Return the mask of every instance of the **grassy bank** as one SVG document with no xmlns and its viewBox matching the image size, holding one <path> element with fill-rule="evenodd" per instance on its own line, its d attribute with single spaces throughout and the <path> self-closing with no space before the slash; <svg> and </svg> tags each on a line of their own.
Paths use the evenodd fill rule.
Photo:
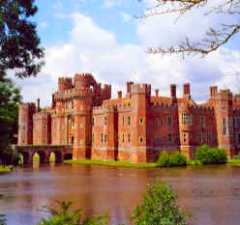
<svg viewBox="0 0 240 225">
<path fill-rule="evenodd" d="M 233 160 L 229 160 L 228 163 L 230 165 L 236 166 L 240 166 L 240 159 L 231 159 Z"/>
<path fill-rule="evenodd" d="M 125 161 L 115 161 L 111 160 L 107 161 L 101 160 L 67 160 L 63 162 L 67 164 L 84 165 L 95 165 L 104 166 L 117 167 L 134 168 L 156 168 L 160 166 L 156 163 L 133 163 Z"/>
<path fill-rule="evenodd" d="M 11 172 L 12 171 L 12 167 L 8 166 L 1 166 L 0 164 L 0 174 L 7 173 Z"/>
</svg>

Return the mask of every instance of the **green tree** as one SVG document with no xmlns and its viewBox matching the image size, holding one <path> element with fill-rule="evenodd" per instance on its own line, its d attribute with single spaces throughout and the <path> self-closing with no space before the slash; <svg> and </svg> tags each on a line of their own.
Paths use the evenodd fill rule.
<svg viewBox="0 0 240 225">
<path fill-rule="evenodd" d="M 176 203 L 176 195 L 170 186 L 166 184 L 162 183 L 155 183 L 150 185 L 147 190 L 144 196 L 142 203 L 138 206 L 136 208 L 133 214 L 132 219 L 134 225 L 187 225 L 186 219 L 186 215 L 180 210 Z"/>
<path fill-rule="evenodd" d="M 15 69 L 16 73 L 16 76 L 21 77 L 35 76 L 39 71 L 43 63 L 41 59 L 43 56 L 43 50 L 40 46 L 40 40 L 37 34 L 36 29 L 36 25 L 31 21 L 31 17 L 35 15 L 37 11 L 37 7 L 35 4 L 35 0 L 0 0 L 0 80 L 4 81 L 4 77 L 6 70 L 11 69 Z"/>
<path fill-rule="evenodd" d="M 72 203 L 70 202 L 66 202 L 62 201 L 64 202 L 57 202 L 57 206 L 50 208 L 49 209 L 51 215 L 50 217 L 46 219 L 42 219 L 42 221 L 37 225 L 107 225 L 108 223 L 108 218 L 105 216 L 88 217 L 85 215 L 83 215 L 82 210 L 79 209 L 75 210 L 72 209 Z"/>
<path fill-rule="evenodd" d="M 18 110 L 18 106 L 21 99 L 20 93 L 19 89 L 15 87 L 13 83 L 10 80 L 6 79 L 4 81 L 0 81 L 0 162 L 1 160 L 4 164 L 13 162 L 16 158 L 16 154 L 12 154 L 14 153 L 9 146 L 10 144 L 15 142 L 14 138 L 14 134 L 18 133 L 17 132 Z"/>
</svg>

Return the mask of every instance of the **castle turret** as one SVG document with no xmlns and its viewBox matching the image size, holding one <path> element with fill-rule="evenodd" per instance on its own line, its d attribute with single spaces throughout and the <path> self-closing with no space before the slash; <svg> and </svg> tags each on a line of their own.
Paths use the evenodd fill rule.
<svg viewBox="0 0 240 225">
<path fill-rule="evenodd" d="M 131 87 L 131 98 L 133 110 L 134 112 L 132 120 L 132 133 L 133 131 L 132 145 L 135 151 L 136 152 L 132 152 L 131 157 L 131 161 L 136 162 L 144 162 L 148 161 L 147 148 L 149 140 L 148 134 L 147 131 L 147 122 L 148 124 L 147 117 L 148 107 L 150 103 L 151 93 L 151 85 L 145 84 L 133 84 Z"/>
<path fill-rule="evenodd" d="M 91 87 L 95 81 L 91 75 L 87 74 L 81 75 L 76 75 L 74 81 L 75 88 L 78 90 L 78 95 L 74 99 L 74 113 L 75 111 L 74 120 L 74 136 L 73 155 L 73 159 L 77 160 L 78 159 L 82 159 L 91 158 L 91 149 L 92 127 L 92 114 L 93 100 L 94 90 L 91 89 Z"/>
<path fill-rule="evenodd" d="M 191 98 L 191 93 L 190 84 L 189 83 L 185 83 L 183 86 L 183 97 L 189 99 Z"/>
<path fill-rule="evenodd" d="M 44 145 L 51 144 L 51 118 L 50 113 L 46 112 L 37 112 L 39 113 L 35 113 L 33 117 L 33 144 L 38 145 Z"/>
<path fill-rule="evenodd" d="M 180 144 L 180 149 L 182 153 L 183 154 L 189 159 L 190 159 L 194 158 L 193 145 L 192 147 L 193 133 L 192 134 L 193 119 L 192 114 L 190 108 L 188 104 L 180 104 L 178 110 L 179 116 L 179 126 Z"/>
<path fill-rule="evenodd" d="M 33 143 L 33 115 L 36 111 L 36 105 L 33 103 L 24 103 L 26 104 L 21 104 L 19 107 L 19 117 L 18 136 L 18 145 L 28 145 Z"/>
<path fill-rule="evenodd" d="M 233 122 L 233 98 L 232 93 L 228 90 L 220 90 L 220 91 L 216 96 L 215 108 L 215 112 L 217 128 L 217 132 L 218 146 L 225 149 L 227 152 L 229 157 L 233 156 L 235 151 L 234 146 Z"/>
<path fill-rule="evenodd" d="M 68 78 L 64 77 L 62 77 L 58 79 L 58 89 L 60 92 L 66 90 L 71 89 L 73 87 L 72 82 L 72 78 L 66 77 Z"/>
</svg>

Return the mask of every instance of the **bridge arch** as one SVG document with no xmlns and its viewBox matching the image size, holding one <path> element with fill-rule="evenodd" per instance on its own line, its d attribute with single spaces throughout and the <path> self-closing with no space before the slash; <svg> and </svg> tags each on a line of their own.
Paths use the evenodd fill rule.
<svg viewBox="0 0 240 225">
<path fill-rule="evenodd" d="M 65 153 L 63 159 L 64 160 L 72 160 L 72 153 Z"/>
<path fill-rule="evenodd" d="M 46 151 L 37 150 L 39 151 L 34 151 L 32 155 L 32 161 L 35 155 L 36 156 L 37 153 L 39 157 L 39 161 L 42 165 L 42 163 L 47 163 L 48 161 L 48 157 L 46 153 L 44 152 Z"/>
<path fill-rule="evenodd" d="M 61 163 L 63 159 L 62 152 L 60 151 L 51 151 L 50 155 L 49 156 L 49 163 L 51 160 L 50 161 L 51 157 L 55 156 L 54 157 L 54 162 L 57 163 Z"/>
<path fill-rule="evenodd" d="M 19 155 L 20 161 L 22 161 L 22 164 L 28 164 L 32 162 L 32 155 L 28 152 L 22 151 L 24 152 L 20 152 Z"/>
</svg>

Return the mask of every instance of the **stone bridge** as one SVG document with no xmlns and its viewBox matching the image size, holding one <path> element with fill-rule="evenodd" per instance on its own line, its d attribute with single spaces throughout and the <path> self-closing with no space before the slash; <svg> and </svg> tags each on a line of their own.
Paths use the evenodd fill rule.
<svg viewBox="0 0 240 225">
<path fill-rule="evenodd" d="M 38 153 L 40 157 L 40 163 L 49 163 L 49 161 L 51 153 L 54 153 L 55 155 L 56 163 L 59 163 L 64 161 L 62 160 L 72 159 L 72 145 L 15 145 L 14 147 L 17 151 L 18 153 L 22 154 L 23 158 L 23 163 L 26 164 L 31 164 L 33 161 L 33 157 L 35 153 Z"/>
</svg>

